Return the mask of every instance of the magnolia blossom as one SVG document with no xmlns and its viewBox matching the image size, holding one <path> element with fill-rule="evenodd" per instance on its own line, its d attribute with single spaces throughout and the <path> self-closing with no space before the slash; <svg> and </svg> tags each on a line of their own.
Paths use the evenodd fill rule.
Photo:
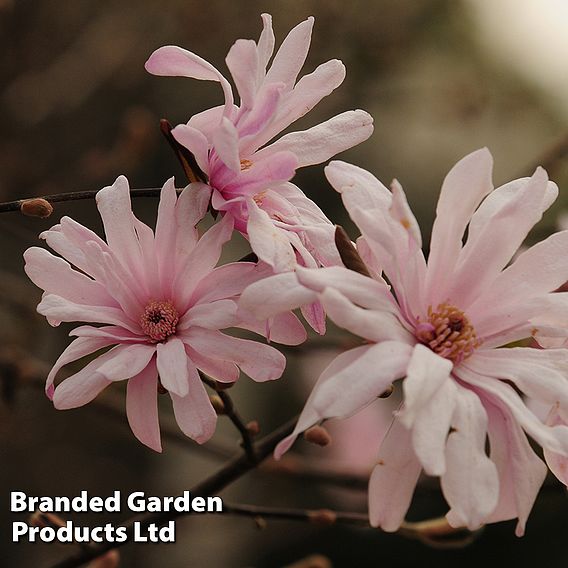
<svg viewBox="0 0 568 568">
<path fill-rule="evenodd" d="M 119 177 L 114 184 L 101 190 L 96 197 L 106 236 L 106 242 L 89 229 L 67 217 L 40 236 L 60 257 L 35 246 L 25 252 L 26 272 L 33 282 L 45 291 L 37 309 L 54 327 L 61 322 L 83 321 L 92 324 L 75 328 L 69 335 L 76 337 L 58 359 L 47 378 L 46 392 L 58 409 L 76 408 L 90 402 L 106 387 L 116 381 L 128 379 L 126 409 L 131 428 L 140 441 L 156 451 L 161 451 L 157 399 L 158 390 L 167 391 L 171 398 L 176 419 L 183 432 L 201 444 L 209 439 L 215 430 L 216 416 L 199 374 L 199 370 L 220 382 L 235 382 L 239 375 L 239 368 L 257 382 L 280 378 L 285 365 L 285 357 L 269 345 L 226 335 L 218 330 L 234 326 L 264 333 L 266 324 L 237 320 L 235 301 L 244 287 L 268 272 L 252 263 L 238 262 L 216 268 L 223 244 L 232 236 L 232 219 L 228 216 L 199 238 L 195 225 L 205 214 L 208 203 L 208 190 L 200 183 L 189 185 L 177 198 L 173 178 L 162 189 L 155 232 L 133 215 L 127 178 Z M 294 345 L 306 339 L 303 326 L 292 313 L 273 319 L 270 328 L 271 340 Z M 54 387 L 55 376 L 64 365 L 104 350 L 80 370 Z"/>
<path fill-rule="evenodd" d="M 334 227 L 320 209 L 297 187 L 289 182 L 297 168 L 326 161 L 337 153 L 352 147 L 367 139 L 373 133 L 372 118 L 362 110 L 346 112 L 305 131 L 291 133 L 268 145 L 274 137 L 305 114 L 343 82 L 346 70 L 339 60 L 330 60 L 296 81 L 308 53 L 314 19 L 310 17 L 291 30 L 267 68 L 273 53 L 275 42 L 271 17 L 263 13 L 263 30 L 258 41 L 238 39 L 230 50 L 225 61 L 239 93 L 239 106 L 235 105 L 232 89 L 226 78 L 213 66 L 195 54 L 175 46 L 161 47 L 151 55 L 145 68 L 155 75 L 178 76 L 220 82 L 225 98 L 224 105 L 207 110 L 192 117 L 186 125 L 179 125 L 172 131 L 175 138 L 193 154 L 201 170 L 207 175 L 214 209 L 232 217 L 236 228 L 248 238 L 255 253 L 278 272 L 292 270 L 297 263 L 310 267 L 338 264 L 339 259 L 333 238 Z"/>
<path fill-rule="evenodd" d="M 506 266 L 533 226 L 556 198 L 557 188 L 539 167 L 531 178 L 517 179 L 493 191 L 491 154 L 485 149 L 469 154 L 452 169 L 442 185 L 427 263 L 423 255 L 420 230 L 400 185 L 395 180 L 390 191 L 366 171 L 346 163 L 332 162 L 325 171 L 362 234 L 357 247 L 373 278 L 342 268 L 298 269 L 296 273 L 278 275 L 251 285 L 241 297 L 241 307 L 262 317 L 318 299 L 336 324 L 365 339 L 368 343 L 339 355 L 319 377 L 294 431 L 276 450 L 276 458 L 282 455 L 302 431 L 326 418 L 350 416 L 375 399 L 396 380 L 402 378 L 403 402 L 382 445 L 370 480 L 369 503 L 371 524 L 387 531 L 397 530 L 406 515 L 420 472 L 440 477 L 442 491 L 450 507 L 447 518 L 451 525 L 475 529 L 485 523 L 518 518 L 517 535 L 521 535 L 547 468 L 527 441 L 527 434 L 542 446 L 551 469 L 565 483 L 568 479 L 568 358 L 565 350 L 505 346 L 528 337 L 567 337 L 568 298 L 566 293 L 551 293 L 568 279 L 568 231 L 559 232 L 521 253 L 511 265 Z M 528 409 L 520 393 L 554 407 L 550 418 L 545 424 Z M 379 276 L 383 270 L 392 288 Z M 467 241 L 462 242 L 467 227 Z"/>
</svg>

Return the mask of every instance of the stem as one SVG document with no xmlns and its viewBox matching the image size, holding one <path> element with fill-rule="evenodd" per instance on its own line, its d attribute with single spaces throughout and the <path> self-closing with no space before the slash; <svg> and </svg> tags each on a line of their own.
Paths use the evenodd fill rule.
<svg viewBox="0 0 568 568">
<path fill-rule="evenodd" d="M 248 459 L 255 465 L 258 461 L 251 433 L 238 412 L 231 397 L 224 389 L 220 388 L 218 383 L 200 372 L 201 380 L 215 391 L 223 403 L 224 413 L 231 421 L 241 435 L 242 439 L 242 446 Z"/>
<path fill-rule="evenodd" d="M 367 514 L 354 512 L 338 512 L 327 509 L 311 510 L 305 509 L 279 508 L 239 504 L 231 504 L 223 503 L 223 513 L 254 518 L 258 517 L 285 520 L 294 520 L 311 522 L 315 524 L 330 525 L 336 522 L 369 527 L 369 518 Z"/>
<path fill-rule="evenodd" d="M 251 462 L 246 454 L 233 459 L 212 475 L 194 486 L 190 491 L 192 495 L 205 497 L 214 495 L 241 477 L 270 455 L 278 443 L 285 437 L 291 433 L 298 418 L 294 418 L 260 440 L 256 447 L 257 462 Z M 143 514 L 132 518 L 121 525 L 126 527 L 128 538 L 124 543 L 104 543 L 96 545 L 87 551 L 84 550 L 67 558 L 53 565 L 52 568 L 75 568 L 102 555 L 112 549 L 121 547 L 132 538 L 134 523 L 139 521 L 143 530 L 153 523 L 161 527 L 169 521 L 188 514 L 175 511 Z"/>
<path fill-rule="evenodd" d="M 46 196 L 36 197 L 0 203 L 0 212 L 20 211 L 23 202 L 29 199 L 44 199 L 50 203 L 67 202 L 72 201 L 93 199 L 100 189 L 90 190 L 70 192 L 55 194 Z M 130 189 L 130 193 L 131 197 L 159 197 L 162 188 L 142 188 L 138 189 Z M 181 188 L 176 191 L 181 192 Z"/>
</svg>

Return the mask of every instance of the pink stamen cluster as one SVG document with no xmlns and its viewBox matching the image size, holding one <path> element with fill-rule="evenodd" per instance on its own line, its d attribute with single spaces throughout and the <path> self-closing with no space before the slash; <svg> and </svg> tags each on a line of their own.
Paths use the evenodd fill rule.
<svg viewBox="0 0 568 568">
<path fill-rule="evenodd" d="M 171 335 L 175 333 L 177 324 L 179 320 L 178 312 L 171 301 L 159 301 L 151 300 L 146 306 L 143 313 L 140 318 L 140 324 L 145 334 L 155 342 L 161 342 Z"/>
<path fill-rule="evenodd" d="M 462 311 L 451 305 L 444 303 L 438 305 L 435 312 L 430 305 L 428 311 L 428 322 L 419 322 L 416 328 L 416 336 L 419 341 L 432 349 L 435 353 L 458 364 L 469 357 L 480 344 L 475 331 L 468 318 Z"/>
</svg>

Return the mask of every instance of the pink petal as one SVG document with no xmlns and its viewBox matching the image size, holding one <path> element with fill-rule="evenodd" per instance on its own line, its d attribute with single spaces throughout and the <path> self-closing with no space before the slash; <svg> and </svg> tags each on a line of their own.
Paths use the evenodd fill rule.
<svg viewBox="0 0 568 568">
<path fill-rule="evenodd" d="M 235 172 L 239 173 L 241 169 L 238 145 L 238 133 L 233 123 L 226 118 L 223 118 L 221 123 L 217 129 L 213 132 L 213 142 L 215 151 L 223 163 L 230 169 Z"/>
<path fill-rule="evenodd" d="M 252 331 L 268 338 L 270 341 L 286 345 L 298 345 L 304 342 L 307 338 L 307 334 L 304 327 L 297 317 L 292 312 L 285 312 L 272 317 L 269 322 L 263 322 L 246 318 L 246 321 L 241 320 L 236 327 Z"/>
<path fill-rule="evenodd" d="M 237 176 L 223 188 L 224 192 L 232 196 L 253 196 L 269 188 L 274 185 L 287 181 L 294 176 L 298 161 L 296 156 L 290 152 L 278 152 L 265 159 L 253 163 L 251 167 Z"/>
<path fill-rule="evenodd" d="M 288 90 L 292 89 L 299 73 L 306 59 L 310 44 L 314 18 L 310 16 L 309 18 L 302 22 L 292 29 L 282 43 L 278 51 L 274 57 L 272 64 L 266 76 L 266 83 L 282 82 L 286 85 Z"/>
<path fill-rule="evenodd" d="M 185 260 L 186 256 L 192 251 L 198 241 L 198 233 L 196 226 L 203 218 L 206 214 L 211 196 L 211 188 L 206 184 L 195 182 L 187 186 L 182 192 L 178 198 L 175 210 L 175 219 L 177 236 L 176 243 L 176 267 L 181 266 Z"/>
<path fill-rule="evenodd" d="M 436 211 L 436 218 L 432 230 L 426 287 L 426 296 L 432 300 L 432 305 L 436 305 L 445 299 L 447 275 L 453 273 L 462 245 L 462 237 L 466 227 L 479 203 L 493 188 L 491 179 L 493 162 L 492 157 L 487 149 L 483 148 L 470 154 L 458 162 L 447 175 L 443 183 Z"/>
<path fill-rule="evenodd" d="M 427 404 L 444 383 L 448 381 L 454 364 L 449 360 L 441 357 L 422 344 L 417 344 L 414 348 L 408 366 L 406 378 L 403 382 L 404 398 L 404 410 L 401 415 L 402 422 L 407 428 L 411 426 L 414 418 L 423 406 Z"/>
<path fill-rule="evenodd" d="M 256 253 L 259 259 L 273 267 L 276 272 L 284 272 L 293 269 L 296 263 L 295 254 L 286 235 L 286 231 L 276 228 L 273 222 L 267 213 L 258 207 L 254 199 L 247 202 L 249 216 L 247 226 L 247 231 L 252 250 Z"/>
<path fill-rule="evenodd" d="M 499 475 L 499 500 L 496 508 L 486 522 L 498 522 L 518 517 L 516 532 L 517 536 L 523 536 L 526 522 L 536 499 L 538 492 L 546 476 L 547 470 L 545 464 L 537 456 L 532 449 L 524 433 L 506 407 L 492 404 L 488 401 L 483 401 L 489 420 L 489 436 L 491 451 L 491 459 L 496 464 Z"/>
<path fill-rule="evenodd" d="M 411 345 L 415 343 L 414 337 L 403 327 L 398 319 L 392 313 L 376 310 L 360 308 L 352 303 L 336 289 L 328 287 L 320 296 L 320 301 L 329 318 L 340 327 L 354 334 L 373 342 L 389 340 L 399 341 Z"/>
<path fill-rule="evenodd" d="M 373 133 L 373 118 L 363 110 L 356 110 L 343 113 L 316 126 L 304 131 L 287 134 L 274 143 L 257 152 L 257 158 L 278 151 L 287 150 L 296 154 L 299 159 L 298 168 L 321 163 L 326 161 L 335 155 L 361 143 Z"/>
<path fill-rule="evenodd" d="M 396 380 L 404 376 L 413 349 L 408 345 L 394 341 L 386 341 L 381 343 L 373 345 L 355 361 L 350 365 L 333 376 L 328 378 L 324 383 L 316 385 L 311 403 L 319 414 L 321 419 L 333 417 L 346 417 L 354 413 L 382 394 Z"/>
<path fill-rule="evenodd" d="M 317 292 L 323 292 L 327 287 L 335 289 L 355 304 L 365 308 L 394 313 L 399 312 L 387 285 L 384 281 L 378 281 L 342 267 L 330 267 L 314 269 L 308 269 L 301 267 L 297 267 L 296 272 L 298 280 L 301 284 Z"/>
<path fill-rule="evenodd" d="M 157 259 L 157 264 L 160 277 L 160 286 L 161 290 L 166 290 L 171 289 L 171 283 L 175 268 L 176 240 L 177 236 L 175 218 L 175 210 L 177 199 L 174 179 L 170 178 L 163 187 L 161 194 L 158 210 L 155 235 L 155 252 Z"/>
<path fill-rule="evenodd" d="M 242 108 L 251 108 L 254 104 L 256 92 L 258 87 L 259 63 L 259 56 L 255 42 L 251 40 L 238 39 L 230 49 L 226 59 L 227 66 L 230 71 L 240 96 Z"/>
<path fill-rule="evenodd" d="M 284 453 L 292 446 L 299 434 L 323 419 L 313 403 L 315 397 L 316 399 L 318 388 L 324 385 L 326 381 L 347 369 L 365 355 L 372 347 L 368 345 L 364 345 L 347 351 L 337 356 L 324 370 L 318 379 L 301 413 L 297 423 L 292 433 L 281 441 L 276 447 L 274 453 L 274 459 L 279 460 Z"/>
<path fill-rule="evenodd" d="M 217 416 L 212 406 L 204 386 L 199 377 L 195 368 L 189 374 L 188 393 L 182 397 L 170 391 L 170 395 L 172 400 L 175 418 L 182 432 L 200 444 L 202 444 L 209 440 L 214 433 L 216 425 Z"/>
<path fill-rule="evenodd" d="M 239 366 L 244 373 L 257 382 L 261 382 L 278 379 L 282 375 L 286 362 L 285 356 L 272 347 L 264 344 L 249 340 L 229 336 L 217 331 L 198 328 L 192 328 L 183 336 L 183 341 L 191 347 L 206 356 L 231 362 Z"/>
<path fill-rule="evenodd" d="M 441 476 L 446 470 L 445 455 L 446 441 L 455 406 L 456 388 L 450 374 L 452 369 L 452 362 L 443 358 L 419 343 L 414 349 L 403 384 L 404 396 L 404 406 L 399 415 L 402 424 L 407 428 L 412 430 L 412 439 L 414 450 L 426 472 L 430 475 Z"/>
<path fill-rule="evenodd" d="M 454 429 L 448 437 L 446 448 L 446 456 L 447 470 L 441 478 L 442 491 L 451 508 L 446 517 L 451 526 L 458 527 L 464 526 L 472 530 L 478 529 L 496 508 L 499 495 L 499 480 L 496 466 L 486 455 L 485 450 L 487 427 L 487 415 L 477 395 L 463 388 L 458 388 L 456 392 L 456 409 L 452 423 Z"/>
<path fill-rule="evenodd" d="M 342 83 L 345 77 L 345 66 L 338 60 L 331 60 L 317 67 L 315 71 L 302 77 L 295 86 L 292 92 L 286 93 L 285 98 L 279 106 L 276 114 L 268 127 L 264 129 L 256 140 L 256 147 L 260 147 L 272 140 L 275 136 L 308 112 L 326 96 Z"/>
<path fill-rule="evenodd" d="M 44 249 L 33 247 L 25 250 L 24 257 L 26 264 L 24 268 L 28 276 L 34 284 L 47 292 L 64 298 L 78 304 L 110 306 L 117 307 L 116 301 L 108 294 L 103 286 L 82 273 L 75 270 L 63 259 L 53 255 Z"/>
<path fill-rule="evenodd" d="M 225 96 L 225 115 L 232 109 L 233 101 L 232 91 L 230 85 L 220 72 L 212 65 L 200 57 L 191 52 L 176 46 L 164 46 L 153 52 L 145 65 L 146 70 L 151 74 L 163 76 L 178 76 L 211 81 L 220 82 Z"/>
<path fill-rule="evenodd" d="M 273 274 L 272 269 L 267 265 L 262 263 L 258 264 L 247 262 L 233 262 L 218 267 L 212 270 L 199 284 L 194 291 L 193 298 L 196 303 L 206 303 L 221 299 L 236 297 L 249 285 L 263 278 Z"/>
<path fill-rule="evenodd" d="M 390 206 L 392 201 L 392 197 L 390 192 L 380 181 L 367 171 L 363 169 L 348 163 L 334 160 L 325 169 L 325 174 L 328 180 L 335 190 L 341 194 L 344 205 L 350 214 L 355 210 L 365 210 L 376 209 L 387 210 Z"/>
<path fill-rule="evenodd" d="M 472 233 L 470 228 L 468 239 L 460 255 L 448 294 L 456 304 L 466 307 L 488 288 L 506 265 L 526 237 L 531 228 L 541 219 L 548 183 L 548 179 L 545 171 L 539 167 L 533 177 L 509 199 L 504 201 L 499 208 L 492 212 L 491 220 L 483 224 L 483 228 Z M 485 211 L 482 204 L 479 211 Z"/>
<path fill-rule="evenodd" d="M 239 118 L 238 127 L 240 139 L 240 153 L 245 156 L 252 155 L 260 146 L 263 139 L 258 140 L 258 136 L 273 120 L 281 100 L 281 94 L 284 87 L 283 83 L 271 83 L 261 88 L 257 94 L 253 107 Z"/>
<path fill-rule="evenodd" d="M 157 344 L 157 367 L 161 383 L 168 391 L 182 397 L 187 396 L 191 369 L 190 365 L 183 342 L 177 337 L 171 336 L 166 342 Z"/>
<path fill-rule="evenodd" d="M 552 349 L 544 350 L 529 348 L 504 348 L 490 350 L 480 349 L 466 361 L 467 367 L 480 375 L 513 382 L 523 393 L 536 400 L 552 405 L 558 403 L 564 408 L 568 409 L 568 382 L 566 378 L 568 371 L 568 364 L 567 351 L 563 349 Z"/>
<path fill-rule="evenodd" d="M 212 302 L 199 304 L 192 307 L 188 310 L 180 320 L 176 327 L 177 332 L 186 330 L 194 326 L 201 327 L 207 329 L 221 329 L 237 325 L 238 320 L 236 316 L 237 306 L 233 300 L 219 300 Z"/>
<path fill-rule="evenodd" d="M 474 387 L 484 395 L 490 398 L 500 405 L 506 406 L 521 427 L 544 448 L 568 457 L 568 426 L 563 425 L 549 426 L 543 424 L 526 406 L 518 394 L 508 385 L 494 378 L 482 376 L 461 365 L 455 371 L 461 379 Z"/>
<path fill-rule="evenodd" d="M 239 303 L 239 309 L 252 313 L 258 320 L 264 320 L 278 313 L 286 312 L 303 305 L 311 303 L 317 299 L 317 294 L 298 283 L 296 275 L 292 271 L 263 279 L 249 286 L 242 294 Z"/>
<path fill-rule="evenodd" d="M 272 25 L 272 18 L 270 14 L 264 13 L 261 16 L 263 23 L 263 29 L 259 38 L 258 44 L 259 69 L 258 67 L 259 75 L 259 79 L 264 78 L 267 65 L 272 55 L 274 49 L 275 41 Z"/>
<path fill-rule="evenodd" d="M 233 221 L 229 216 L 225 216 L 204 234 L 191 252 L 185 258 L 182 266 L 178 267 L 173 286 L 177 309 L 182 312 L 188 307 L 191 296 L 196 286 L 216 265 L 220 257 L 223 245 L 231 238 L 233 227 Z"/>
<path fill-rule="evenodd" d="M 300 307 L 301 314 L 313 330 L 320 335 L 324 335 L 326 332 L 326 315 L 320 302 L 313 302 L 309 304 L 305 304 Z"/>
<path fill-rule="evenodd" d="M 231 383 L 238 380 L 240 372 L 237 366 L 233 363 L 206 356 L 197 351 L 190 346 L 186 344 L 186 351 L 190 358 L 197 368 L 208 376 L 220 382 Z"/>
<path fill-rule="evenodd" d="M 129 424 L 135 436 L 144 444 L 155 451 L 162 452 L 158 414 L 157 394 L 158 374 L 155 361 L 153 359 L 144 370 L 129 380 L 127 384 L 126 411 Z"/>
<path fill-rule="evenodd" d="M 414 453 L 410 438 L 410 433 L 396 418 L 393 424 L 382 443 L 376 465 L 373 470 L 369 484 L 369 506 L 370 524 L 387 532 L 394 532 L 398 530 L 403 521 L 410 504 L 415 487 L 421 471 L 420 463 Z"/>
<path fill-rule="evenodd" d="M 70 363 L 115 343 L 114 339 L 102 337 L 94 338 L 83 338 L 81 337 L 71 342 L 59 357 L 50 371 L 46 381 L 45 390 L 48 398 L 52 399 L 54 390 L 53 384 L 57 374 L 62 367 Z"/>
<path fill-rule="evenodd" d="M 130 191 L 127 179 L 123 176 L 119 176 L 113 185 L 104 188 L 97 193 L 96 198 L 97 205 L 103 222 L 107 243 L 114 254 L 130 271 L 133 276 L 141 277 L 141 251 L 135 230 L 134 217 L 131 206 Z"/>
<path fill-rule="evenodd" d="M 499 274 L 490 287 L 470 307 L 472 313 L 481 313 L 478 318 L 483 314 L 493 309 L 494 305 L 517 305 L 533 297 L 555 290 L 568 280 L 568 256 L 566 252 L 568 248 L 568 230 L 554 234 L 519 255 L 512 265 Z"/>
<path fill-rule="evenodd" d="M 70 302 L 65 299 L 53 294 L 48 294 L 43 296 L 41 301 L 37 308 L 38 313 L 45 316 L 53 325 L 57 325 L 61 322 L 70 322 L 79 321 L 97 323 L 103 323 L 115 325 L 122 327 L 134 332 L 138 331 L 139 326 L 127 317 L 121 309 L 110 307 L 81 305 Z"/>
<path fill-rule="evenodd" d="M 208 174 L 210 169 L 209 164 L 209 159 L 208 155 L 209 145 L 207 138 L 200 130 L 188 125 L 181 124 L 175 127 L 171 132 L 174 137 L 179 143 L 190 151 L 194 156 L 200 169 L 205 173 Z M 219 123 L 215 123 L 215 130 Z"/>
<path fill-rule="evenodd" d="M 67 409 L 79 407 L 91 401 L 107 386 L 115 381 L 128 379 L 138 374 L 147 366 L 155 351 L 155 347 L 146 345 L 118 345 L 87 364 L 82 370 L 63 381 L 55 390 L 53 398 L 54 406 L 58 409 Z"/>
</svg>

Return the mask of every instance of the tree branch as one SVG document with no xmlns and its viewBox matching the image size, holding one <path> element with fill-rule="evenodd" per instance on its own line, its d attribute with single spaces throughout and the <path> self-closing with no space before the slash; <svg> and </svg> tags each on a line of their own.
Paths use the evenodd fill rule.
<svg viewBox="0 0 568 568">
<path fill-rule="evenodd" d="M 0 212 L 21 211 L 22 205 L 29 200 L 34 199 L 43 199 L 49 203 L 68 202 L 72 201 L 93 199 L 100 189 L 90 190 L 70 192 L 56 194 L 45 196 L 29 198 L 0 203 Z M 138 189 L 130 189 L 130 193 L 131 197 L 159 197 L 162 188 L 142 188 Z M 178 189 L 178 193 L 182 190 Z"/>
</svg>

